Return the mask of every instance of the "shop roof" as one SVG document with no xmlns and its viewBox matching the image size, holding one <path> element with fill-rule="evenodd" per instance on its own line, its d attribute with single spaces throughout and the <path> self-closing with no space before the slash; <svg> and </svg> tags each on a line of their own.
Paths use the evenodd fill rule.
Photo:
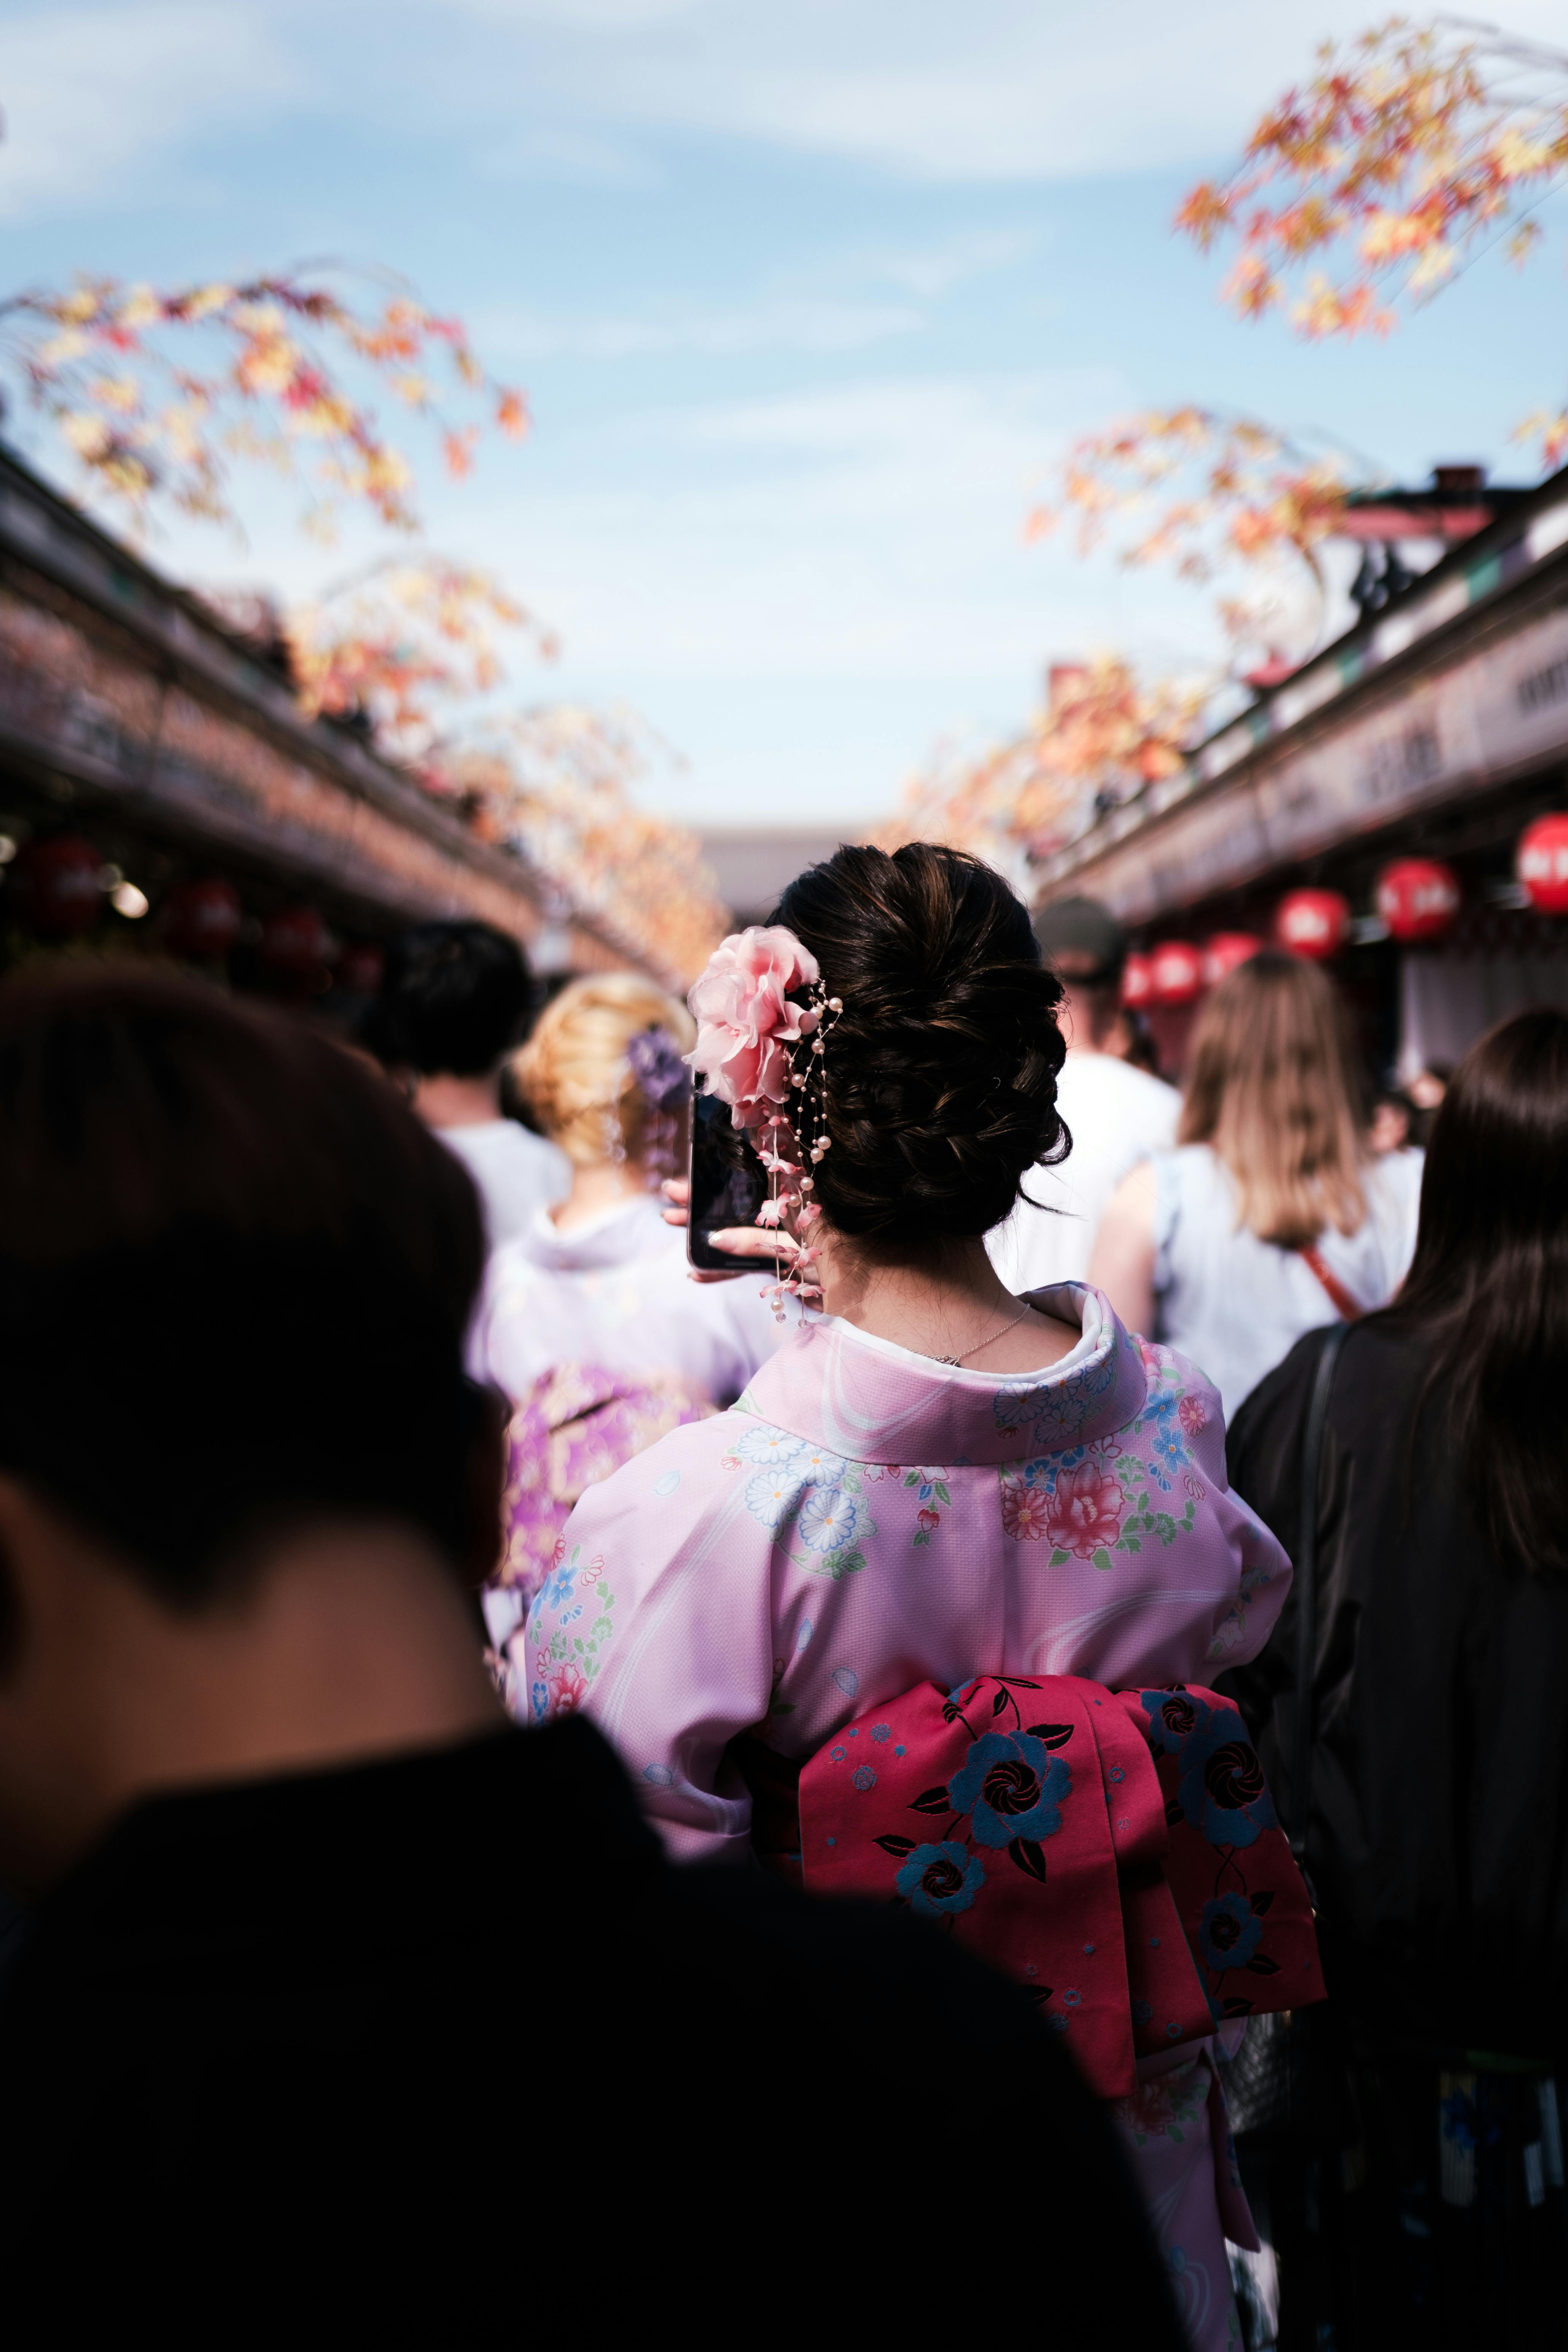
<svg viewBox="0 0 1568 2352">
<path fill-rule="evenodd" d="M 1384 824 L 1405 809 L 1442 799 L 1568 753 L 1568 615 L 1558 600 L 1568 573 L 1568 467 L 1444 558 L 1374 617 L 1357 625 L 1195 748 L 1180 771 L 1109 811 L 1037 870 L 1042 898 L 1073 889 L 1105 897 L 1129 920 L 1149 919 Z"/>
<path fill-rule="evenodd" d="M 528 939 L 535 938 L 557 896 L 519 855 L 479 840 L 450 810 L 339 724 L 305 717 L 285 678 L 195 596 L 168 581 L 0 447 L 0 751 L 26 772 L 66 781 L 116 814 L 219 856 L 237 854 L 296 888 L 327 888 L 396 919 L 468 912 Z M 625 950 L 578 918 L 571 924 L 586 964 L 626 961 Z"/>
</svg>

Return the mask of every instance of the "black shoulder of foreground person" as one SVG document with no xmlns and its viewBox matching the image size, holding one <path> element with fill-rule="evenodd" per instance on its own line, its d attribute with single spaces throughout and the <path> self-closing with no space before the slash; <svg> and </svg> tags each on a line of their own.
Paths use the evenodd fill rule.
<svg viewBox="0 0 1568 2352">
<path fill-rule="evenodd" d="M 668 1866 L 609 1748 L 584 1721 L 340 1768 L 184 1790 L 135 1804 L 39 1906 L 0 1990 L 0 2064 L 7 2113 L 0 2145 L 0 2265 L 11 2310 L 47 2310 L 57 2339 L 97 2313 L 244 2327 L 259 2309 L 427 2304 L 465 2343 L 464 2311 L 576 2326 L 616 2278 L 668 2313 L 708 2302 L 713 2327 L 752 2330 L 777 2303 L 936 2326 L 965 2313 L 1110 2347 L 1181 2347 L 1168 2288 L 1110 2124 L 1021 1994 L 920 1924 L 868 1906 L 816 1902 L 746 1868 Z"/>
</svg>

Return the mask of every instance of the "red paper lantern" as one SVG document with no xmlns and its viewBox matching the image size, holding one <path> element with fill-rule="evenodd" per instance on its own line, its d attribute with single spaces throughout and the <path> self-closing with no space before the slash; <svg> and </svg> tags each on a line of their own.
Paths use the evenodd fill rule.
<svg viewBox="0 0 1568 2352">
<path fill-rule="evenodd" d="M 174 954 L 200 961 L 215 961 L 225 957 L 238 940 L 243 922 L 243 910 L 239 894 L 233 885 L 218 877 L 181 882 L 174 887 L 163 902 L 162 925 L 164 940 Z"/>
<path fill-rule="evenodd" d="M 1127 1009 L 1142 1010 L 1152 1002 L 1152 981 L 1151 958 L 1137 951 L 1128 954 L 1124 964 L 1121 990 L 1121 1003 Z"/>
<path fill-rule="evenodd" d="M 1396 860 L 1383 870 L 1375 885 L 1376 911 L 1394 939 L 1405 944 L 1437 939 L 1450 929 L 1460 905 L 1460 890 L 1457 877 L 1447 866 L 1424 857 Z"/>
<path fill-rule="evenodd" d="M 59 835 L 30 842 L 19 851 L 9 871 L 8 898 L 16 922 L 37 940 L 57 942 L 87 935 L 100 919 L 104 900 L 101 852 L 81 836 Z"/>
<path fill-rule="evenodd" d="M 1221 932 L 1212 936 L 1205 942 L 1202 956 L 1202 976 L 1205 987 L 1213 988 L 1263 949 L 1264 942 L 1258 935 L 1237 932 Z"/>
<path fill-rule="evenodd" d="M 1568 813 L 1554 813 L 1538 819 L 1526 829 L 1518 845 L 1517 876 L 1534 908 L 1548 915 L 1568 913 Z"/>
<path fill-rule="evenodd" d="M 319 910 L 306 904 L 283 908 L 265 919 L 258 950 L 263 963 L 279 975 L 298 980 L 310 977 L 328 961 L 332 946 L 326 924 Z"/>
<path fill-rule="evenodd" d="M 339 987 L 348 993 L 372 995 L 379 992 L 384 969 L 384 951 L 375 943 L 363 942 L 348 946 L 338 963 L 336 977 Z"/>
<path fill-rule="evenodd" d="M 1185 941 L 1173 940 L 1163 942 L 1154 949 L 1151 961 L 1152 1002 L 1170 1008 L 1194 1003 L 1203 988 L 1202 960 L 1196 948 Z"/>
<path fill-rule="evenodd" d="M 1350 905 L 1340 893 L 1318 889 L 1303 889 L 1289 893 L 1280 902 L 1275 916 L 1275 931 L 1279 944 L 1291 952 L 1314 961 L 1331 959 L 1344 942 L 1350 925 Z"/>
</svg>

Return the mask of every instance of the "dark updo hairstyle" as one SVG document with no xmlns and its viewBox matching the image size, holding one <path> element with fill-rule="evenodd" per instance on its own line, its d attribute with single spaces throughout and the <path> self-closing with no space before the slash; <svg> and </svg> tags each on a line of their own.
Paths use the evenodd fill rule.
<svg viewBox="0 0 1568 2352">
<path fill-rule="evenodd" d="M 827 1152 L 813 1171 L 823 1215 L 838 1233 L 906 1244 L 983 1235 L 1008 1215 L 1028 1168 L 1065 1157 L 1071 1140 L 1055 1106 L 1065 1046 L 1054 1016 L 1063 988 L 1042 961 L 1026 907 L 1001 877 L 973 856 L 921 842 L 893 851 L 847 845 L 789 884 L 772 919 L 788 927 L 817 960 L 827 992 L 844 1004 L 826 1047 Z"/>
</svg>

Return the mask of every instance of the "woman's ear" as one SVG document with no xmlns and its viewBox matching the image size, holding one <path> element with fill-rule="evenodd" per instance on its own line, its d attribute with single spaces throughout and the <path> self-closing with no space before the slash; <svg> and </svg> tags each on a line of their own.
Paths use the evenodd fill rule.
<svg viewBox="0 0 1568 2352">
<path fill-rule="evenodd" d="M 502 1509 L 506 1480 L 510 1406 L 499 1390 L 488 1386 L 481 1391 L 481 1407 L 465 1472 L 464 1546 L 458 1568 L 465 1589 L 479 1591 L 494 1574 L 504 1549 Z"/>
</svg>

